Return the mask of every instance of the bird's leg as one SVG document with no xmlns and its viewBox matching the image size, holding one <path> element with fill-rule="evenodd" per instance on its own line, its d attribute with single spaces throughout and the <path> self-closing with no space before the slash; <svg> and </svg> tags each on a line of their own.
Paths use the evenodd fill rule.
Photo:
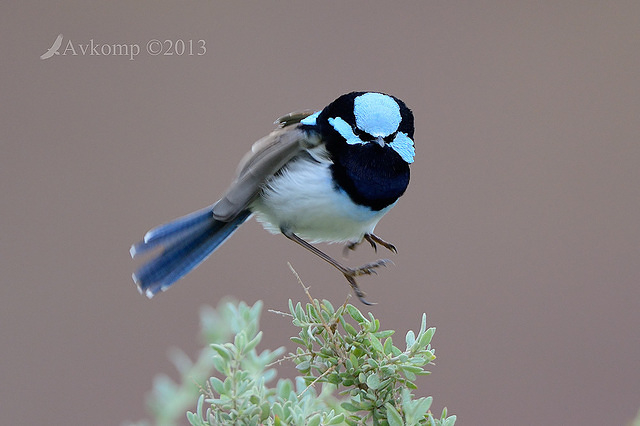
<svg viewBox="0 0 640 426">
<path fill-rule="evenodd" d="M 328 255 L 316 247 L 299 237 L 295 233 L 282 229 L 281 231 L 287 238 L 303 247 L 333 266 L 343 274 L 349 283 L 357 297 L 359 298 L 361 302 L 368 305 L 372 304 L 365 299 L 365 293 L 358 287 L 355 277 L 362 275 L 370 275 L 376 273 L 375 269 L 381 266 L 385 266 L 392 261 L 385 259 L 381 259 L 377 261 L 360 267 L 355 269 L 349 268 L 344 266 Z"/>
<path fill-rule="evenodd" d="M 396 254 L 397 254 L 397 250 L 394 245 L 371 233 L 367 233 L 361 240 L 357 242 L 353 242 L 346 245 L 343 251 L 345 258 L 349 251 L 354 251 L 365 239 L 371 246 L 377 253 L 377 243 L 381 245 Z"/>
</svg>

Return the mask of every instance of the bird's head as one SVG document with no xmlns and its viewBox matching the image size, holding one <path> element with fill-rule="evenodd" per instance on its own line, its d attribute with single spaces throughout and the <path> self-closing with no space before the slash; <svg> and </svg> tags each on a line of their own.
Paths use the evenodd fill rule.
<svg viewBox="0 0 640 426">
<path fill-rule="evenodd" d="M 413 163 L 415 152 L 413 140 L 414 128 L 414 119 L 413 114 L 403 101 L 390 95 L 376 92 L 351 92 L 338 98 L 321 111 L 304 119 L 301 123 L 316 125 L 326 134 L 329 143 L 353 145 L 360 145 L 375 144 L 382 148 L 391 148 L 407 163 Z"/>
</svg>

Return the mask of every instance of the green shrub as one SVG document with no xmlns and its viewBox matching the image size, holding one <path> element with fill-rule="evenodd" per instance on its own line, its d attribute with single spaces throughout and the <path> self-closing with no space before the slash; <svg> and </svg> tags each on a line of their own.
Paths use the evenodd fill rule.
<svg viewBox="0 0 640 426">
<path fill-rule="evenodd" d="M 312 299 L 307 290 L 310 302 L 303 305 L 289 301 L 289 313 L 278 313 L 289 317 L 300 332 L 290 339 L 298 345 L 295 352 L 281 359 L 284 349 L 256 351 L 262 337 L 259 325 L 262 301 L 251 307 L 242 302 L 222 302 L 216 310 L 205 308 L 201 311 L 202 333 L 211 348 L 203 350 L 197 362 L 191 363 L 183 353 L 172 357 L 182 376 L 182 384 L 177 385 L 164 376 L 156 379 L 149 406 L 157 424 L 171 425 L 176 423 L 197 398 L 196 412 L 187 412 L 187 421 L 196 426 L 221 425 L 418 425 L 454 425 L 457 416 L 447 416 L 446 408 L 437 418 L 429 410 L 433 398 L 417 398 L 412 394 L 417 376 L 429 374 L 425 367 L 436 358 L 430 343 L 436 328 L 427 328 L 425 313 L 418 332 L 408 331 L 400 349 L 392 340 L 393 330 L 381 330 L 379 321 L 370 313 L 364 315 L 355 306 L 346 303 L 335 309 L 329 301 Z M 301 375 L 294 381 L 280 378 L 272 388 L 267 385 L 277 377 L 274 365 L 286 361 L 293 361 Z M 212 368 L 218 373 L 208 378 Z"/>
</svg>

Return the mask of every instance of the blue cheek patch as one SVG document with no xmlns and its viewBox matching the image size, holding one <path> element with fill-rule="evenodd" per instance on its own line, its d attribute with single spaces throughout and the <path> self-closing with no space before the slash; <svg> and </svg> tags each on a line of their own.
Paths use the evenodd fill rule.
<svg viewBox="0 0 640 426">
<path fill-rule="evenodd" d="M 311 115 L 300 121 L 301 124 L 308 125 L 316 125 L 316 121 L 321 111 L 317 111 L 319 112 L 316 112 Z"/>
<path fill-rule="evenodd" d="M 408 163 L 413 163 L 415 154 L 415 150 L 414 145 L 412 139 L 408 137 L 405 133 L 399 132 L 391 143 L 388 145 L 393 149 L 400 155 L 402 159 Z"/>
<path fill-rule="evenodd" d="M 351 126 L 345 121 L 339 117 L 334 118 L 329 118 L 328 121 L 331 126 L 346 140 L 347 144 L 353 145 L 356 144 L 365 144 L 366 142 L 362 141 L 359 137 L 354 134 Z"/>
</svg>

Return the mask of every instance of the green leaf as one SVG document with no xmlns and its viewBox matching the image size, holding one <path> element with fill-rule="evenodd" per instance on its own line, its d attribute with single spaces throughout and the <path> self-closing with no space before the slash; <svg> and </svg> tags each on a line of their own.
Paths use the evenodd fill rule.
<svg viewBox="0 0 640 426">
<path fill-rule="evenodd" d="M 290 340 L 295 343 L 301 345 L 305 346 L 306 344 L 301 338 L 297 337 L 293 336 L 295 337 L 290 337 Z"/>
<path fill-rule="evenodd" d="M 383 347 L 384 353 L 386 355 L 391 355 L 392 353 L 393 346 L 392 339 L 393 338 L 389 337 L 385 340 Z"/>
<path fill-rule="evenodd" d="M 284 408 L 282 404 L 277 402 L 272 405 L 272 411 L 274 415 L 281 418 L 285 418 L 286 417 Z"/>
<path fill-rule="evenodd" d="M 457 416 L 453 415 L 449 417 L 442 423 L 442 426 L 454 426 L 457 419 Z"/>
<path fill-rule="evenodd" d="M 416 390 L 417 388 L 417 386 L 412 381 L 408 381 L 408 380 L 404 382 L 406 387 L 409 389 Z"/>
<path fill-rule="evenodd" d="M 425 331 L 426 332 L 420 336 L 419 343 L 419 347 L 421 348 L 425 348 L 431 341 L 434 334 L 436 330 L 434 326 Z"/>
<path fill-rule="evenodd" d="M 319 426 L 321 422 L 322 418 L 321 414 L 318 413 L 318 414 L 313 415 L 312 417 L 307 420 L 307 426 Z"/>
<path fill-rule="evenodd" d="M 394 334 L 395 332 L 392 330 L 385 330 L 383 331 L 379 331 L 375 332 L 376 337 L 377 337 L 382 340 Z"/>
<path fill-rule="evenodd" d="M 217 357 L 213 357 L 212 362 L 213 365 L 216 370 L 221 373 L 226 374 L 229 370 L 229 365 L 223 358 L 215 356 Z"/>
<path fill-rule="evenodd" d="M 271 408 L 271 404 L 267 401 L 263 402 L 260 406 L 261 413 L 260 420 L 264 422 L 269 416 Z"/>
<path fill-rule="evenodd" d="M 352 318 L 361 325 L 362 325 L 369 322 L 364 318 L 364 317 L 360 311 L 354 306 L 350 304 L 349 303 L 346 307 L 347 311 Z"/>
<path fill-rule="evenodd" d="M 313 305 L 309 303 L 309 304 L 306 305 L 308 317 L 314 320 L 314 322 L 320 322 L 320 317 L 314 305 Z"/>
<path fill-rule="evenodd" d="M 345 422 L 345 415 L 342 413 L 339 414 L 335 416 L 327 422 L 326 421 L 326 425 L 339 425 Z"/>
<path fill-rule="evenodd" d="M 412 381 L 416 380 L 416 374 L 410 371 L 407 371 L 403 368 L 402 368 L 404 375 L 408 380 Z"/>
<path fill-rule="evenodd" d="M 353 368 L 356 368 L 356 370 L 359 366 L 359 361 L 358 359 L 353 352 L 349 354 L 349 359 L 353 366 Z"/>
<path fill-rule="evenodd" d="M 327 377 L 327 381 L 330 383 L 338 385 L 341 381 L 340 377 L 338 374 L 334 373 L 333 374 L 329 374 Z"/>
<path fill-rule="evenodd" d="M 324 299 L 322 301 L 322 306 L 331 314 L 335 313 L 335 310 L 332 304 L 328 300 Z"/>
<path fill-rule="evenodd" d="M 409 330 L 406 335 L 406 345 L 407 349 L 411 348 L 415 342 L 415 335 L 413 331 L 411 330 Z"/>
<path fill-rule="evenodd" d="M 371 313 L 369 313 L 369 315 L 371 318 L 371 323 L 373 326 L 370 331 L 374 333 L 376 333 L 379 331 L 380 327 L 380 323 L 378 319 L 375 319 Z"/>
<path fill-rule="evenodd" d="M 401 356 L 402 352 L 398 347 L 394 346 L 392 346 L 392 355 L 395 357 Z"/>
<path fill-rule="evenodd" d="M 410 410 L 411 414 L 411 420 L 416 422 L 424 418 L 432 404 L 432 400 L 431 396 L 426 398 L 420 398 L 416 400 L 407 402 L 403 405 L 403 409 L 408 413 Z M 408 422 L 409 420 L 409 414 L 406 415 Z"/>
<path fill-rule="evenodd" d="M 213 389 L 219 394 L 223 394 L 224 392 L 224 385 L 222 381 L 219 378 L 215 377 L 211 377 L 209 381 Z"/>
<path fill-rule="evenodd" d="M 396 378 L 392 377 L 390 377 L 380 382 L 380 384 L 379 389 L 383 389 L 393 382 L 395 382 Z"/>
<path fill-rule="evenodd" d="M 236 335 L 234 339 L 234 346 L 240 350 L 240 352 L 244 352 L 244 350 L 246 342 L 246 334 L 242 331 Z"/>
<path fill-rule="evenodd" d="M 210 346 L 223 360 L 228 361 L 232 358 L 229 352 L 225 346 L 221 344 L 211 344 Z"/>
<path fill-rule="evenodd" d="M 333 322 L 332 314 L 326 310 L 324 308 L 320 313 L 325 322 L 329 323 Z"/>
<path fill-rule="evenodd" d="M 372 334 L 369 334 L 368 338 L 374 350 L 379 353 L 384 353 L 384 350 L 382 345 L 379 339 Z"/>
<path fill-rule="evenodd" d="M 346 332 L 353 336 L 357 335 L 358 332 L 357 331 L 352 325 L 347 322 L 346 321 L 343 325 L 344 328 Z"/>
<path fill-rule="evenodd" d="M 403 371 L 407 371 L 413 373 L 421 373 L 423 370 L 423 368 L 411 365 L 403 365 L 400 367 Z"/>
<path fill-rule="evenodd" d="M 393 364 L 387 364 L 381 367 L 380 368 L 380 372 L 385 375 L 394 375 L 399 367 Z"/>
<path fill-rule="evenodd" d="M 419 333 L 420 334 L 424 333 L 426 329 L 426 325 L 427 319 L 426 313 L 423 313 L 422 316 L 421 321 L 421 325 Z"/>
<path fill-rule="evenodd" d="M 377 374 L 373 373 L 367 377 L 367 378 L 366 382 L 368 387 L 371 389 L 375 390 L 379 388 L 380 384 L 380 379 Z"/>
<path fill-rule="evenodd" d="M 351 412 L 355 412 L 360 411 L 360 408 L 348 402 L 344 402 L 340 404 L 341 407 L 347 411 Z"/>
<path fill-rule="evenodd" d="M 260 330 L 254 338 L 247 343 L 244 349 L 245 353 L 250 351 L 254 349 L 258 344 L 261 340 L 263 334 Z"/>
<path fill-rule="evenodd" d="M 307 318 L 300 302 L 299 301 L 296 305 L 295 310 L 295 314 L 293 311 L 292 313 L 296 319 L 303 321 L 308 319 Z"/>
<path fill-rule="evenodd" d="M 353 378 L 349 378 L 345 377 L 343 378 L 342 379 L 342 385 L 346 387 L 349 387 L 354 385 L 355 381 Z"/>
<path fill-rule="evenodd" d="M 346 359 L 345 361 L 344 359 L 344 366 L 346 371 L 353 371 L 354 369 L 353 363 L 352 363 L 350 359 Z"/>
<path fill-rule="evenodd" d="M 195 414 L 191 412 L 187 412 L 186 414 L 188 422 L 193 426 L 206 426 L 206 424 L 202 422 L 202 420 Z"/>
<path fill-rule="evenodd" d="M 287 399 L 292 392 L 293 391 L 292 384 L 290 380 L 279 380 L 277 386 L 277 394 L 279 398 L 284 400 Z"/>
<path fill-rule="evenodd" d="M 320 355 L 324 357 L 333 357 L 335 354 L 334 349 L 330 347 L 325 346 L 320 349 Z"/>
<path fill-rule="evenodd" d="M 398 412 L 389 402 L 385 403 L 385 407 L 387 410 L 387 419 L 389 423 L 390 426 L 404 426 L 405 424 L 403 420 L 401 415 Z"/>
<path fill-rule="evenodd" d="M 310 362 L 308 361 L 302 361 L 296 365 L 296 369 L 300 371 L 304 371 L 309 370 L 310 366 Z"/>
</svg>

